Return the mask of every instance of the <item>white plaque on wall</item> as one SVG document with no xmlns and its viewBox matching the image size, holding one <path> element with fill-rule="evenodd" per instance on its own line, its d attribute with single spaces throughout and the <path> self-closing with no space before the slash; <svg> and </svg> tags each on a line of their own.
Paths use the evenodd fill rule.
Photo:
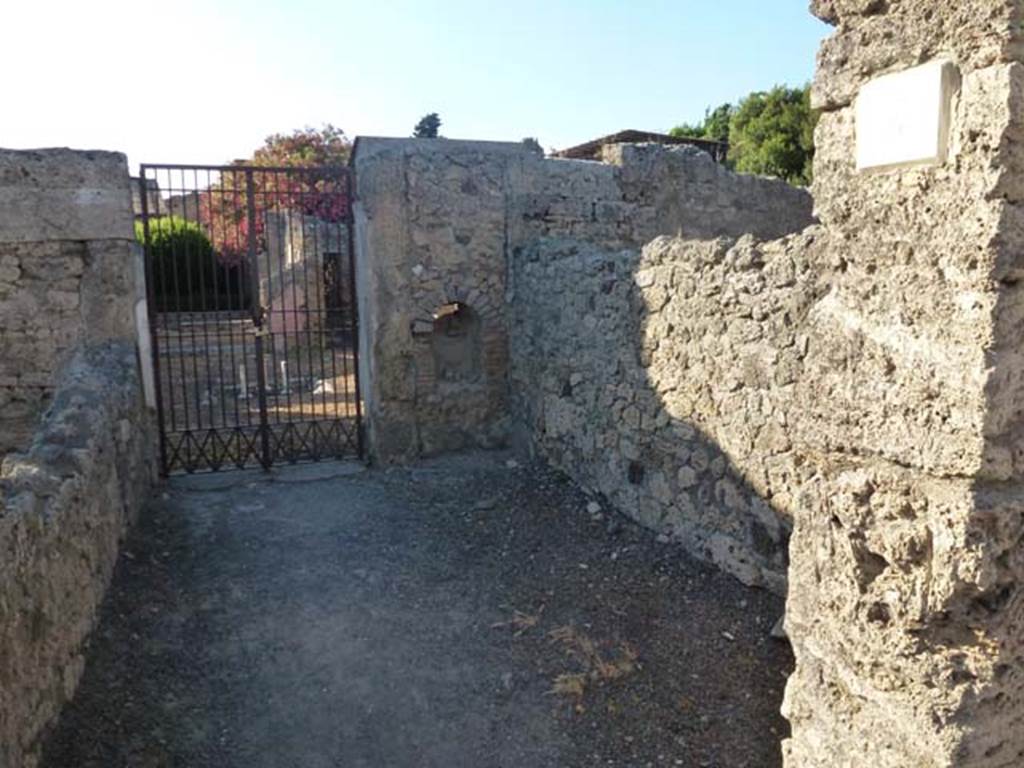
<svg viewBox="0 0 1024 768">
<path fill-rule="evenodd" d="M 921 66 L 877 78 L 862 87 L 856 99 L 856 157 L 858 170 L 944 163 L 946 159 L 950 131 L 952 98 L 959 79 L 955 65 L 947 60 L 937 60 Z"/>
</svg>

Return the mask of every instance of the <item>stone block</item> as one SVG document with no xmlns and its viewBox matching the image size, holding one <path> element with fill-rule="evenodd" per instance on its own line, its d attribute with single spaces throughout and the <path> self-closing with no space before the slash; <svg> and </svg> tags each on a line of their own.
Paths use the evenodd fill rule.
<svg viewBox="0 0 1024 768">
<path fill-rule="evenodd" d="M 959 74 L 951 61 L 939 60 L 934 62 L 880 77 L 867 83 L 860 88 L 856 101 L 857 169 L 862 170 L 945 163 L 948 154 L 952 101 L 959 84 Z"/>
<path fill-rule="evenodd" d="M 64 149 L 43 149 L 27 151 L 0 150 L 0 242 L 15 242 L 133 238 L 130 180 L 125 155 L 112 152 L 83 152 Z"/>
<path fill-rule="evenodd" d="M 940 3 L 935 0 L 907 0 L 897 3 L 888 3 L 877 0 L 814 0 L 812 12 L 831 23 L 840 25 L 838 31 L 824 40 L 820 48 L 812 95 L 813 106 L 830 111 L 852 104 L 861 85 L 876 76 L 909 68 L 942 56 L 957 62 L 963 71 L 979 69 L 1004 61 L 1019 60 L 1023 53 L 1019 0 L 964 0 L 954 3 Z"/>
</svg>

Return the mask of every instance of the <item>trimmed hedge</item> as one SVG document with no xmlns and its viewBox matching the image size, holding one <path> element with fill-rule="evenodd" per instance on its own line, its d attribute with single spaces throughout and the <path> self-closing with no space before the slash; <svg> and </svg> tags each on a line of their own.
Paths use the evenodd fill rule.
<svg viewBox="0 0 1024 768">
<path fill-rule="evenodd" d="M 176 216 L 164 216 L 148 220 L 149 242 L 145 243 L 145 230 L 142 221 L 135 222 L 136 239 L 148 248 L 149 275 L 152 280 L 157 312 L 182 311 L 186 312 L 248 309 L 251 305 L 251 288 L 244 264 L 227 265 L 220 260 L 208 236 L 198 223 Z"/>
</svg>

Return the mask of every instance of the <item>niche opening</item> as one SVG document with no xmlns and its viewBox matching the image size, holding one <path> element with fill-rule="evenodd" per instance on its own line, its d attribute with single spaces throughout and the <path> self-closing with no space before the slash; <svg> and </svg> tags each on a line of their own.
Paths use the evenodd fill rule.
<svg viewBox="0 0 1024 768">
<path fill-rule="evenodd" d="M 467 305 L 461 302 L 449 302 L 439 307 L 433 314 L 433 327 L 430 339 L 436 374 L 438 382 L 461 383 L 469 383 L 477 381 L 481 378 L 481 345 L 480 320 L 478 314 Z"/>
</svg>

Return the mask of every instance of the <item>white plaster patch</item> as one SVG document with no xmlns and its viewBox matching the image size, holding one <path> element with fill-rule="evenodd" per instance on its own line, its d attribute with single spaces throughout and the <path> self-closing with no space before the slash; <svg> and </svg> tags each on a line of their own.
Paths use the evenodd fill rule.
<svg viewBox="0 0 1024 768">
<path fill-rule="evenodd" d="M 153 409 L 157 408 L 155 381 L 155 373 L 152 349 L 148 310 L 146 299 L 139 299 L 136 303 L 134 308 L 137 334 L 137 344 L 145 402 L 148 408 Z"/>
<path fill-rule="evenodd" d="M 937 60 L 921 66 L 876 78 L 861 88 L 856 100 L 857 170 L 945 163 L 949 140 L 952 97 L 959 79 L 955 65 L 947 60 Z"/>
</svg>

